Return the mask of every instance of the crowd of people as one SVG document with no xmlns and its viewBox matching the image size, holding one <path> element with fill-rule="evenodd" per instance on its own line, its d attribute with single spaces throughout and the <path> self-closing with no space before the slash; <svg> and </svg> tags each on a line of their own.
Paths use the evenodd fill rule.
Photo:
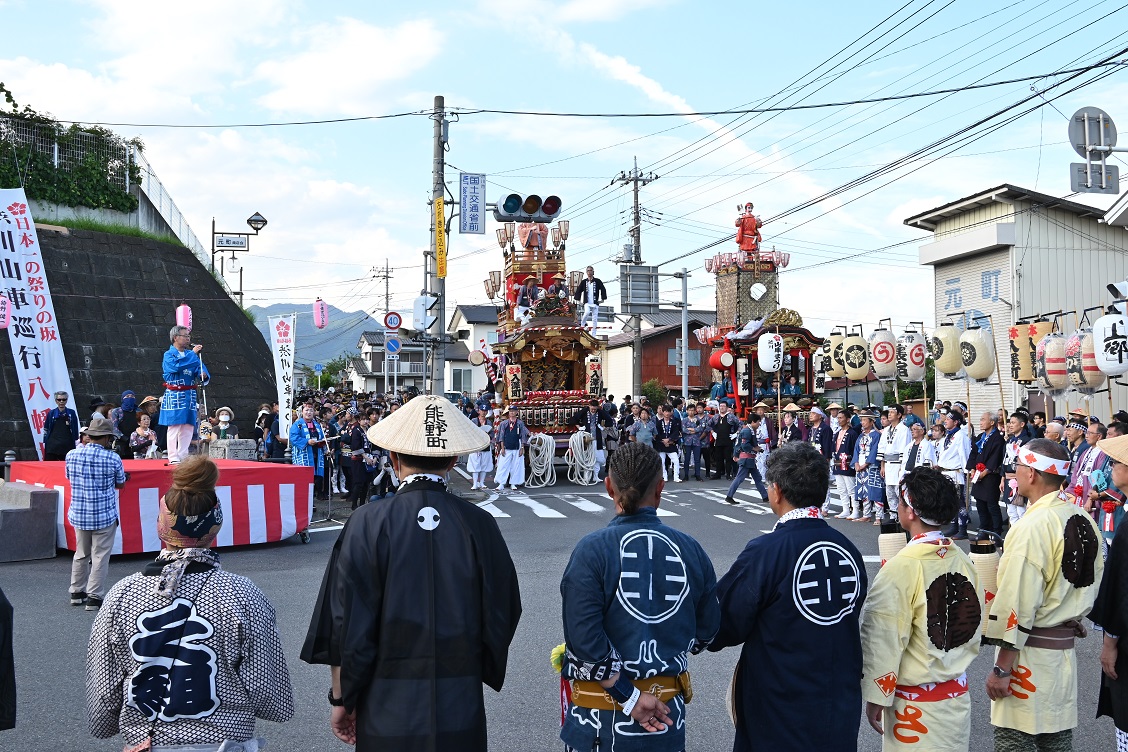
<svg viewBox="0 0 1128 752">
<path fill-rule="evenodd" d="M 741 648 L 729 704 L 736 728 L 733 750 L 780 749 L 854 750 L 862 719 L 883 737 L 883 748 L 968 749 L 972 698 L 966 670 L 983 645 L 994 648 L 994 664 L 986 685 L 997 752 L 1069 749 L 1078 717 L 1075 639 L 1085 636 L 1087 615 L 1102 638 L 1100 711 L 1116 721 L 1118 749 L 1128 749 L 1128 662 L 1121 661 L 1117 641 L 1128 625 L 1128 533 L 1121 531 L 1128 477 L 1128 413 L 1117 413 L 1108 425 L 1078 409 L 1054 418 L 1026 410 L 970 412 L 963 402 L 937 402 L 923 419 L 899 405 L 755 405 L 740 419 L 725 401 L 670 399 L 662 404 L 606 396 L 576 410 L 569 421 L 594 437 L 598 475 L 617 504 L 611 524 L 579 541 L 561 580 L 564 643 L 559 661 L 567 699 L 560 736 L 568 749 L 684 750 L 690 656 L 701 651 Z M 447 476 L 463 456 L 474 488 L 484 488 L 491 470 L 498 489 L 523 485 L 530 432 L 511 406 L 501 407 L 489 392 L 457 399 L 309 391 L 299 394 L 290 430 L 283 435 L 276 405 L 263 404 L 254 425 L 261 457 L 313 467 L 319 497 L 345 493 L 355 512 L 333 550 L 302 653 L 303 660 L 330 665 L 331 732 L 366 750 L 487 748 L 482 684 L 500 689 L 521 608 L 516 571 L 493 517 L 448 492 Z M 259 749 L 253 719 L 285 721 L 293 714 L 293 694 L 271 605 L 250 580 L 223 573 L 211 545 L 223 521 L 215 490 L 220 471 L 207 456 L 186 456 L 175 465 L 173 488 L 162 498 L 157 530 L 166 548 L 147 569 L 108 588 L 108 560 L 117 523 L 115 493 L 127 481 L 121 459 L 159 453 L 158 399 L 126 391 L 117 407 L 98 402 L 85 428 L 61 392 L 45 433 L 51 459 L 64 459 L 73 491 L 67 517 L 77 533 L 69 602 L 97 612 L 87 670 L 89 726 L 96 736 L 122 735 L 132 751 L 191 744 L 202 750 Z M 770 534 L 753 539 L 719 581 L 701 545 L 657 518 L 666 482 L 730 479 L 727 502 L 748 479 L 779 519 Z M 862 555 L 828 520 L 836 498 L 843 521 L 898 523 L 911 540 L 869 583 Z M 994 597 L 987 599 L 978 569 L 954 542 L 967 537 L 974 507 L 979 535 L 1004 544 Z M 208 439 L 238 437 L 232 410 L 222 407 L 206 420 Z M 820 724 L 805 722 L 809 707 L 819 707 Z M 394 493 L 396 504 L 365 503 Z"/>
<path fill-rule="evenodd" d="M 1075 645 L 1088 615 L 1102 636 L 1100 711 L 1116 720 L 1119 749 L 1128 739 L 1128 664 L 1120 660 L 1118 640 L 1128 625 L 1128 533 L 1117 527 L 1110 547 L 1073 482 L 1078 467 L 1103 467 L 1087 451 L 1103 454 L 1109 485 L 1092 477 L 1092 493 L 1128 487 L 1128 435 L 1100 438 L 1083 450 L 1071 421 L 1072 446 L 1062 446 L 1050 420 L 1042 438 L 1021 431 L 1022 413 L 1006 433 L 1024 438 L 1010 468 L 990 466 L 1003 479 L 1014 476 L 1009 503 L 1024 510 L 1009 526 L 992 600 L 986 597 L 978 568 L 944 529 L 958 522 L 966 495 L 947 467 L 929 455 L 921 420 L 906 429 L 899 406 L 889 406 L 878 442 L 886 513 L 906 531 L 909 543 L 869 580 L 859 549 L 824 517 L 834 459 L 823 450 L 856 429 L 848 407 L 837 410 L 838 434 L 814 412 L 802 438 L 770 447 L 762 480 L 765 501 L 778 518 L 771 532 L 752 539 L 720 579 L 700 543 L 658 518 L 671 460 L 653 438 L 624 442 L 610 455 L 604 485 L 616 506 L 610 525 L 579 540 L 561 577 L 563 646 L 558 649 L 565 704 L 560 736 L 568 750 L 685 750 L 688 743 L 685 719 L 693 696 L 688 664 L 702 650 L 741 649 L 728 703 L 736 727 L 733 750 L 784 749 L 855 750 L 863 721 L 883 738 L 883 749 L 969 750 L 973 697 L 990 699 L 995 750 L 1070 750 L 1079 715 Z M 446 478 L 461 457 L 489 450 L 496 437 L 443 397 L 416 398 L 367 427 L 367 440 L 385 449 L 399 484 L 394 503 L 365 504 L 356 511 L 333 548 L 300 657 L 329 666 L 330 731 L 360 750 L 486 750 L 488 733 L 481 687 L 501 688 L 521 608 L 517 572 L 493 516 L 449 492 Z M 109 588 L 92 630 L 86 680 L 90 730 L 98 738 L 122 734 L 129 750 L 190 747 L 199 750 L 261 750 L 254 719 L 284 722 L 293 714 L 294 696 L 271 604 L 250 580 L 224 572 L 211 546 L 224 521 L 215 491 L 220 469 L 199 455 L 178 464 L 156 523 L 165 548 L 151 565 Z M 106 498 L 123 479 L 108 420 L 88 432 L 91 441 L 67 455 L 67 465 L 108 463 Z M 754 410 L 735 434 L 737 469 L 758 478 L 757 436 L 764 421 Z M 998 428 L 993 414 L 972 443 L 983 462 L 964 483 L 974 498 L 983 482 L 990 438 Z M 983 689 L 972 686 L 965 673 L 984 645 L 994 650 L 994 665 Z M 935 411 L 959 433 L 963 410 L 956 404 Z M 593 423 L 604 422 L 603 405 L 593 401 L 586 412 Z M 890 447 L 902 431 L 915 434 L 909 449 Z M 859 422 L 877 434 L 875 413 L 862 409 Z M 75 569 L 75 582 L 93 590 L 85 570 Z M 297 420 L 318 423 L 312 403 Z"/>
</svg>

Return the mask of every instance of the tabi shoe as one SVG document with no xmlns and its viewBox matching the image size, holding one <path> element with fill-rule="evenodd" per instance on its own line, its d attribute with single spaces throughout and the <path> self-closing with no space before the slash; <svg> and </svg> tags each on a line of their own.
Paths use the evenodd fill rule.
<svg viewBox="0 0 1128 752">
<path fill-rule="evenodd" d="M 91 596 L 86 598 L 85 603 L 85 611 L 98 611 L 102 605 L 102 599 Z"/>
<path fill-rule="evenodd" d="M 737 505 L 738 503 L 734 498 L 730 496 L 726 496 L 725 499 L 726 502 L 733 505 Z"/>
<path fill-rule="evenodd" d="M 681 483 L 683 480 L 680 476 L 674 478 L 674 482 Z"/>
<path fill-rule="evenodd" d="M 852 520 L 853 522 L 857 522 L 861 523 L 870 522 L 872 518 L 868 516 L 862 516 Z"/>
<path fill-rule="evenodd" d="M 694 476 L 694 479 L 697 481 L 703 481 L 703 478 L 700 476 Z"/>
<path fill-rule="evenodd" d="M 845 518 L 846 520 L 851 521 L 857 521 L 859 518 L 859 516 L 851 512 Z"/>
<path fill-rule="evenodd" d="M 86 599 L 86 594 L 83 592 L 71 592 L 69 595 L 69 603 L 73 606 L 79 606 L 83 605 Z"/>
<path fill-rule="evenodd" d="M 502 491 L 505 490 L 505 486 L 506 485 L 502 484 L 497 486 L 494 490 L 498 491 Z"/>
<path fill-rule="evenodd" d="M 878 517 L 874 519 L 873 524 L 875 526 L 880 526 L 882 523 L 881 517 Z"/>
<path fill-rule="evenodd" d="M 844 510 L 835 516 L 836 519 L 850 519 L 850 516 L 847 510 L 843 509 Z"/>
<path fill-rule="evenodd" d="M 510 490 L 517 490 L 520 488 L 516 485 L 511 485 L 510 488 Z"/>
</svg>

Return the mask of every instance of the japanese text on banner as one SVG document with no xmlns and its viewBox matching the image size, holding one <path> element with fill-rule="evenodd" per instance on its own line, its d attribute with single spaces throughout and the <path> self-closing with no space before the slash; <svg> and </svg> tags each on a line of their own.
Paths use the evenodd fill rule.
<svg viewBox="0 0 1128 752">
<path fill-rule="evenodd" d="M 271 316 L 268 320 L 275 370 L 279 409 L 279 430 L 281 436 L 288 436 L 294 404 L 294 358 L 296 338 L 296 315 L 291 314 L 282 316 Z"/>
<path fill-rule="evenodd" d="M 434 199 L 435 242 L 436 262 L 436 277 L 444 279 L 447 275 L 447 259 L 446 236 L 444 202 L 443 197 Z"/>
<path fill-rule="evenodd" d="M 64 391 L 74 397 L 59 334 L 57 321 L 36 231 L 23 189 L 0 190 L 0 290 L 8 300 L 10 316 L 8 334 L 29 423 L 38 454 L 42 459 L 44 439 L 43 428 L 48 415 L 55 405 L 53 396 L 56 391 Z"/>
</svg>

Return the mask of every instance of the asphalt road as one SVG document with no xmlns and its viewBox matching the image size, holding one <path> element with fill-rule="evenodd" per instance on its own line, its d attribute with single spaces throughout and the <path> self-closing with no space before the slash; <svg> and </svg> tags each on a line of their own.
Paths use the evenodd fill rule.
<svg viewBox="0 0 1128 752">
<path fill-rule="evenodd" d="M 491 750 L 559 750 L 558 680 L 549 663 L 549 651 L 561 641 L 559 579 L 573 547 L 584 534 L 604 525 L 613 516 L 612 503 L 594 487 L 578 487 L 562 482 L 551 488 L 500 494 L 464 493 L 467 498 L 491 510 L 507 540 L 520 577 L 524 613 L 511 651 L 506 685 L 501 694 L 485 689 Z M 19 694 L 17 729 L 0 733 L 0 750 L 118 751 L 122 739 L 97 740 L 89 736 L 85 724 L 83 676 L 86 644 L 93 615 L 66 603 L 70 558 L 64 555 L 53 560 L 0 565 L 0 584 L 15 607 L 15 651 Z M 275 751 L 348 749 L 327 730 L 327 669 L 303 664 L 298 657 L 329 550 L 338 532 L 331 528 L 315 533 L 307 546 L 294 539 L 277 544 L 220 550 L 224 567 L 256 581 L 275 606 L 295 691 L 296 717 L 285 725 L 259 722 L 259 732 Z M 736 509 L 722 502 L 726 483 L 690 481 L 670 486 L 663 498 L 664 522 L 696 537 L 711 556 L 718 576 L 726 572 L 747 541 L 770 530 L 775 518 L 748 485 Z M 686 721 L 689 750 L 730 750 L 734 733 L 724 707 L 725 692 L 739 652 L 734 649 L 705 654 L 690 659 L 695 693 Z M 1094 720 L 1099 672 L 1099 640 L 1089 637 L 1078 647 L 1080 724 L 1073 737 L 1076 750 L 1114 749 L 1113 726 L 1109 719 Z M 982 689 L 993 655 L 984 650 L 968 672 L 973 693 L 972 751 L 993 749 L 988 702 Z M 867 557 L 870 580 L 877 572 L 877 527 L 834 520 Z M 114 557 L 109 579 L 117 580 L 143 568 L 149 557 Z M 880 751 L 880 738 L 863 723 L 858 750 Z M 817 707 L 810 714 L 817 723 Z"/>
</svg>

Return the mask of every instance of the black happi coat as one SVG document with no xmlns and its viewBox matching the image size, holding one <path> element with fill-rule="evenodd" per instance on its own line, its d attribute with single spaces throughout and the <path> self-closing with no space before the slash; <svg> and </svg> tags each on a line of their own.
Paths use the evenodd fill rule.
<svg viewBox="0 0 1128 752">
<path fill-rule="evenodd" d="M 968 460 L 965 467 L 968 471 L 968 480 L 974 477 L 977 464 L 983 464 L 987 469 L 971 487 L 971 492 L 976 499 L 998 501 L 1000 497 L 1000 474 L 1004 462 L 1006 447 L 1006 441 L 1001 432 L 996 429 L 984 441 L 982 450 L 978 449 L 983 436 L 981 434 L 971 441 L 971 447 Z"/>
<path fill-rule="evenodd" d="M 517 577 L 507 546 L 493 518 L 487 512 L 451 494 L 438 482 L 422 478 L 402 484 L 393 499 L 360 507 L 350 518 L 335 546 L 325 574 L 301 656 L 303 661 L 341 667 L 342 696 L 346 707 L 357 711 L 357 752 L 486 752 L 487 740 L 482 683 L 500 691 L 505 675 L 508 649 L 522 612 Z"/>
<path fill-rule="evenodd" d="M 1108 555 L 1098 595 L 1089 618 L 1109 633 L 1121 636 L 1128 634 L 1128 525 L 1118 525 Z M 1128 732 L 1128 650 L 1120 646 L 1115 667 L 1118 679 L 1113 681 L 1101 671 L 1099 665 L 1094 669 L 1100 672 L 1100 690 L 1096 717 L 1106 715 L 1112 717 L 1117 728 Z"/>
</svg>

